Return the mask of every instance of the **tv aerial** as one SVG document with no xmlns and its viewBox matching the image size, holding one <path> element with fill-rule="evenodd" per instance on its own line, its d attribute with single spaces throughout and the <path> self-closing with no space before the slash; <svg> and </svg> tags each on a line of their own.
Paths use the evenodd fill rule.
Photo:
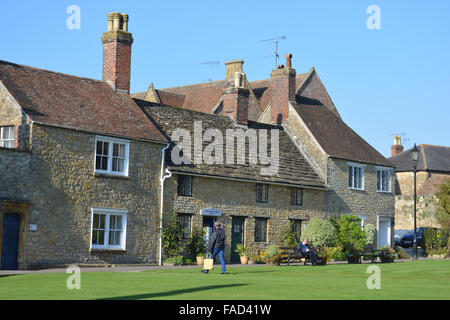
<svg viewBox="0 0 450 320">
<path fill-rule="evenodd" d="M 203 62 L 200 64 L 209 65 L 210 65 L 211 69 L 210 70 L 210 79 L 209 77 L 208 81 L 212 81 L 213 69 L 215 65 L 219 65 L 220 63 L 220 61 L 206 61 L 208 62 Z"/>
<path fill-rule="evenodd" d="M 286 38 L 286 36 L 281 36 L 276 38 L 272 38 L 259 41 L 262 42 L 274 42 L 275 44 L 275 48 L 274 55 L 270 56 L 266 56 L 266 58 L 271 57 L 275 57 L 275 68 L 277 68 L 279 55 L 278 52 L 278 44 L 280 40 L 285 40 Z"/>
</svg>

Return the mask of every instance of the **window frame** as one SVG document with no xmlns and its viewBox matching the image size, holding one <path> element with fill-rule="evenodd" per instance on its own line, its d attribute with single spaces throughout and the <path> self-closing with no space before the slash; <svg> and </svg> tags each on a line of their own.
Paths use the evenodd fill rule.
<svg viewBox="0 0 450 320">
<path fill-rule="evenodd" d="M 192 229 L 192 214 L 186 213 L 184 213 L 180 212 L 182 213 L 177 213 L 177 220 L 181 227 L 181 236 L 182 240 L 186 240 L 190 238 Z M 184 227 L 180 218 L 183 217 L 183 221 L 188 221 L 188 228 L 187 237 L 185 237 Z"/>
<path fill-rule="evenodd" d="M 377 192 L 386 193 L 392 193 L 392 184 L 391 180 L 392 176 L 392 168 L 386 167 L 381 167 L 377 166 L 376 169 L 376 186 Z M 387 176 L 387 190 L 382 190 L 383 186 L 382 177 L 382 173 L 385 172 L 386 172 Z M 380 183 L 381 189 L 379 189 L 379 182 L 378 184 L 379 176 L 379 171 L 380 173 L 380 179 L 381 177 Z"/>
<path fill-rule="evenodd" d="M 255 221 L 254 238 L 254 242 L 259 243 L 267 243 L 268 241 L 268 222 L 269 218 L 263 217 L 255 217 Z M 260 229 L 259 232 L 257 232 L 258 222 L 264 222 L 265 227 Z M 264 239 L 259 238 L 260 234 L 263 230 Z"/>
<path fill-rule="evenodd" d="M 256 186 L 256 202 L 259 203 L 268 203 L 268 193 L 269 185 L 267 184 L 261 183 L 257 183 Z M 264 193 L 264 189 L 265 187 L 265 191 Z M 261 197 L 259 196 L 261 193 Z M 265 199 L 264 201 L 264 197 L 265 195 Z"/>
<path fill-rule="evenodd" d="M 13 125 L 9 125 L 5 126 L 0 126 L 0 147 L 9 148 L 15 148 L 16 134 L 15 126 Z M 12 131 L 12 139 L 3 139 L 4 129 L 7 128 L 11 131 Z M 4 145 L 7 143 L 11 144 L 11 146 Z"/>
<path fill-rule="evenodd" d="M 301 234 L 304 228 L 304 222 L 305 220 L 298 218 L 290 218 L 290 223 L 292 227 L 292 229 L 291 231 L 295 233 L 296 239 L 297 241 L 301 241 Z M 297 225 L 299 225 L 299 228 L 297 228 Z"/>
<path fill-rule="evenodd" d="M 129 166 L 129 157 L 130 141 L 128 140 L 117 138 L 108 137 L 100 136 L 96 136 L 95 140 L 94 149 L 94 173 L 105 174 L 109 175 L 122 176 L 128 176 Z M 125 145 L 124 158 L 124 165 L 123 163 L 124 168 L 123 172 L 114 171 L 112 170 L 113 164 L 113 158 L 114 158 L 113 154 L 114 144 L 121 144 Z M 97 142 L 104 142 L 108 143 L 107 170 L 97 169 Z"/>
<path fill-rule="evenodd" d="M 126 250 L 126 243 L 127 223 L 128 210 L 117 209 L 91 208 L 91 229 L 90 250 Z M 110 227 L 110 216 L 122 216 L 122 221 L 121 238 L 120 245 L 109 245 L 109 235 L 112 230 Z M 93 244 L 94 232 L 94 215 L 98 214 L 106 215 L 105 222 L 105 229 L 101 229 L 105 231 L 104 241 L 104 245 L 97 244 Z"/>
<path fill-rule="evenodd" d="M 365 169 L 366 165 L 354 163 L 346 163 L 348 164 L 348 168 L 347 172 L 348 176 L 347 182 L 348 186 L 348 189 L 353 190 L 365 190 Z M 355 170 L 356 168 L 361 170 L 361 177 L 360 179 L 361 183 L 361 187 L 355 187 Z M 352 177 L 351 179 L 352 183 L 350 186 L 350 168 L 352 172 Z"/>
<path fill-rule="evenodd" d="M 178 175 L 177 184 L 177 196 L 192 197 L 193 191 L 193 176 L 187 175 Z M 190 189 L 188 193 L 186 190 L 186 181 L 189 180 L 190 185 Z M 183 182 L 182 184 L 180 181 L 181 179 Z"/>
<path fill-rule="evenodd" d="M 293 187 L 291 188 L 290 203 L 290 204 L 296 206 L 302 206 L 303 204 L 304 189 L 303 188 Z M 298 199 L 299 201 L 298 193 L 300 190 L 300 203 L 299 203 Z"/>
</svg>

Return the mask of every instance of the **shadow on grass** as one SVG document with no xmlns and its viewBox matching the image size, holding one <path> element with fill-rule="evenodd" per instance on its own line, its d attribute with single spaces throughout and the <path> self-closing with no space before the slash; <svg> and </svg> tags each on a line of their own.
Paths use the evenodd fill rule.
<svg viewBox="0 0 450 320">
<path fill-rule="evenodd" d="M 180 294 L 191 293 L 205 290 L 209 290 L 227 288 L 233 287 L 244 286 L 248 284 L 229 284 L 227 285 L 213 285 L 201 287 L 183 289 L 164 292 L 141 294 L 125 296 L 107 298 L 95 299 L 98 300 L 131 300 L 148 299 L 171 296 Z"/>
</svg>

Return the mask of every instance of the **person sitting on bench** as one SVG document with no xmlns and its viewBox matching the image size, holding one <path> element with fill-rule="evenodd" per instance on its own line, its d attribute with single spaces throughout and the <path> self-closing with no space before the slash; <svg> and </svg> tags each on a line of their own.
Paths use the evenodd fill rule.
<svg viewBox="0 0 450 320">
<path fill-rule="evenodd" d="M 309 258 L 313 266 L 316 265 L 317 259 L 318 259 L 317 254 L 314 249 L 310 249 L 310 247 L 308 243 L 306 237 L 302 242 L 298 244 L 297 249 L 301 252 L 302 256 Z"/>
</svg>

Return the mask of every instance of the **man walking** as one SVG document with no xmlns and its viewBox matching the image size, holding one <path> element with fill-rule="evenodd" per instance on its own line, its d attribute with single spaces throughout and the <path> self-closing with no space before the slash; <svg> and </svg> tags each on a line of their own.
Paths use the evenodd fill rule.
<svg viewBox="0 0 450 320">
<path fill-rule="evenodd" d="M 215 257 L 218 253 L 221 262 L 222 268 L 222 274 L 226 274 L 226 266 L 224 257 L 225 241 L 226 237 L 225 233 L 222 229 L 222 225 L 220 222 L 216 222 L 215 225 L 215 229 L 212 234 L 211 237 L 208 247 L 208 252 L 212 253 L 211 254 L 211 258 L 214 260 Z M 208 270 L 203 270 L 201 271 L 208 274 Z"/>
</svg>

